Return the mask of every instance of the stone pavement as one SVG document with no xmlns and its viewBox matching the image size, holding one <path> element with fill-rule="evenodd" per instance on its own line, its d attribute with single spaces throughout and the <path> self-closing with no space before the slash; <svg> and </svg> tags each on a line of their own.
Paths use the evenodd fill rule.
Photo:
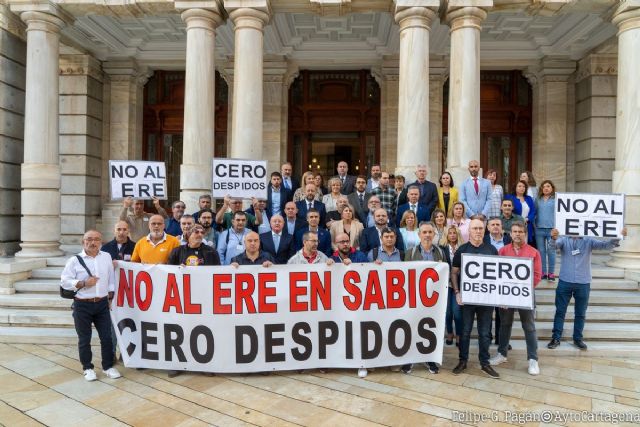
<svg viewBox="0 0 640 427">
<path fill-rule="evenodd" d="M 456 377 L 450 373 L 457 360 L 454 348 L 449 346 L 445 353 L 445 363 L 439 375 L 432 375 L 420 366 L 410 376 L 379 368 L 365 379 L 358 379 L 355 370 L 334 370 L 324 375 L 314 370 L 303 374 L 284 372 L 268 375 L 229 375 L 209 377 L 189 373 L 170 380 L 163 371 L 138 371 L 117 366 L 125 376 L 117 380 L 106 379 L 97 368 L 99 381 L 88 383 L 82 377 L 75 346 L 62 345 L 4 344 L 0 345 L 0 424 L 13 427 L 37 425 L 66 426 L 79 425 L 90 426 L 133 425 L 139 426 L 254 425 L 280 426 L 295 425 L 352 426 L 368 425 L 411 426 L 454 425 L 455 411 L 468 411 L 469 415 L 490 414 L 494 409 L 503 421 L 504 411 L 530 411 L 555 410 L 565 414 L 582 411 L 627 413 L 640 411 L 640 359 L 590 357 L 586 352 L 582 357 L 542 354 L 540 358 L 541 375 L 534 377 L 527 375 L 527 363 L 521 350 L 510 353 L 508 362 L 498 367 L 502 379 L 494 380 L 483 375 L 473 354 L 467 373 Z M 99 348 L 94 347 L 94 362 L 99 367 Z M 489 419 L 476 425 L 501 425 Z M 537 422 L 526 425 L 543 425 Z"/>
</svg>

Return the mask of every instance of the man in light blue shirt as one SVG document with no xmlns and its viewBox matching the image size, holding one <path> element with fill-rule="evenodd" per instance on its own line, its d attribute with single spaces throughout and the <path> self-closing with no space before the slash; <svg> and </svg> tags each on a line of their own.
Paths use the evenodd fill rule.
<svg viewBox="0 0 640 427">
<path fill-rule="evenodd" d="M 217 246 L 217 249 L 222 265 L 229 265 L 234 257 L 244 252 L 245 251 L 244 240 L 244 236 L 251 231 L 246 228 L 247 218 L 246 212 L 240 211 L 236 211 L 232 219 L 232 227 L 219 234 Z"/>
<path fill-rule="evenodd" d="M 462 184 L 459 190 L 459 200 L 464 204 L 467 217 L 472 217 L 473 215 L 482 214 L 486 217 L 489 217 L 489 213 L 491 206 L 491 196 L 492 190 L 490 181 L 479 176 L 480 166 L 478 160 L 471 160 L 468 165 L 470 176 Z"/>
<path fill-rule="evenodd" d="M 559 346 L 563 330 L 566 311 L 572 296 L 575 300 L 573 341 L 575 346 L 582 350 L 586 350 L 587 346 L 583 340 L 583 332 L 590 291 L 591 273 L 591 252 L 597 249 L 610 250 L 619 245 L 620 239 L 598 240 L 591 237 L 577 237 L 565 236 L 558 238 L 559 234 L 558 230 L 554 228 L 551 232 L 551 250 L 559 249 L 562 256 L 558 286 L 556 290 L 555 302 L 556 310 L 552 334 L 552 338 L 547 347 L 553 349 Z M 622 235 L 626 237 L 626 228 L 622 228 Z"/>
</svg>

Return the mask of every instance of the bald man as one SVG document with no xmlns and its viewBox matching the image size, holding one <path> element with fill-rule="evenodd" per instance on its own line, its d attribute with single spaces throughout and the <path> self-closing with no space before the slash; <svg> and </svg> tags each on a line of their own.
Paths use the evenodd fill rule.
<svg viewBox="0 0 640 427">
<path fill-rule="evenodd" d="M 274 259 L 270 254 L 260 250 L 260 238 L 258 233 L 251 231 L 246 234 L 244 238 L 244 243 L 245 251 L 231 259 L 231 265 L 237 267 L 240 265 L 261 265 L 265 267 L 269 267 L 274 264 Z"/>
<path fill-rule="evenodd" d="M 125 221 L 118 221 L 114 227 L 114 239 L 102 246 L 101 250 L 110 254 L 111 258 L 115 261 L 119 260 L 126 261 L 130 261 L 135 247 L 135 242 L 130 239 L 130 235 L 129 224 Z"/>
</svg>

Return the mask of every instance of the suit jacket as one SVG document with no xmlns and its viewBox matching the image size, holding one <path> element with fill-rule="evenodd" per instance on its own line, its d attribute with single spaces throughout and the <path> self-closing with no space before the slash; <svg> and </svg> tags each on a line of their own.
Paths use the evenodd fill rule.
<svg viewBox="0 0 640 427">
<path fill-rule="evenodd" d="M 291 177 L 291 182 L 292 188 L 290 189 L 292 196 L 299 187 L 300 189 L 300 182 L 297 178 L 293 177 Z M 283 188 L 287 188 L 286 187 L 284 184 L 284 176 L 283 178 L 283 185 L 282 183 Z"/>
<path fill-rule="evenodd" d="M 347 195 L 355 191 L 355 185 L 356 177 L 352 175 L 346 175 L 344 182 L 341 188 L 341 192 L 343 195 Z M 341 178 L 337 175 L 333 177 L 336 178 L 340 179 Z"/>
<path fill-rule="evenodd" d="M 467 217 L 470 217 L 476 214 L 482 214 L 488 217 L 491 206 L 491 200 L 492 188 L 490 183 L 491 182 L 484 178 L 478 177 L 479 192 L 476 195 L 473 179 L 470 177 L 464 181 L 459 189 L 459 199 L 465 206 L 465 212 Z"/>
<path fill-rule="evenodd" d="M 101 250 L 110 254 L 112 260 L 124 260 L 124 255 L 128 255 L 131 256 L 135 247 L 135 243 L 131 239 L 127 238 L 127 242 L 124 243 L 119 252 L 118 250 L 117 243 L 115 239 L 105 244 L 101 248 Z"/>
<path fill-rule="evenodd" d="M 372 249 L 381 245 L 380 239 L 378 235 L 378 231 L 373 227 L 367 227 L 362 231 L 360 238 L 360 250 L 365 253 L 367 253 Z M 396 242 L 395 247 L 400 250 L 404 252 L 404 242 L 400 233 L 399 230 L 392 227 L 396 232 Z"/>
<path fill-rule="evenodd" d="M 448 209 L 451 209 L 454 203 L 458 202 L 459 198 L 459 193 L 457 188 L 453 187 L 450 190 L 450 196 L 449 200 Z M 439 208 L 448 212 L 445 208 L 444 201 L 444 195 L 442 187 L 438 187 L 438 199 L 437 208 Z"/>
<path fill-rule="evenodd" d="M 329 232 L 325 229 L 319 228 L 318 231 L 318 236 L 319 242 L 318 247 L 318 251 L 323 253 L 327 256 L 331 256 L 332 252 L 331 241 L 331 237 Z M 296 252 L 303 248 L 303 236 L 308 230 L 308 225 L 297 231 L 294 240 L 294 246 Z"/>
<path fill-rule="evenodd" d="M 535 202 L 530 196 L 526 195 L 525 198 L 525 202 L 529 207 L 529 212 L 527 218 L 527 233 L 528 243 L 533 243 L 535 240 L 535 231 L 533 225 L 535 220 L 536 212 L 536 207 Z M 507 194 L 504 198 L 506 200 L 511 200 L 514 206 L 513 211 L 514 214 L 522 216 L 522 203 L 515 195 L 511 194 Z"/>
<path fill-rule="evenodd" d="M 363 230 L 364 230 L 364 226 L 359 221 L 353 220 L 351 224 L 351 230 L 349 235 L 351 244 L 350 246 L 357 249 L 359 248 L 359 244 L 360 236 Z M 330 233 L 333 250 L 337 249 L 337 245 L 335 243 L 336 236 L 344 231 L 343 224 L 343 220 L 333 222 L 330 228 Z"/>
<path fill-rule="evenodd" d="M 284 218 L 284 208 L 287 202 L 291 201 L 293 197 L 293 192 L 287 189 L 281 185 L 280 190 L 280 213 Z M 268 184 L 267 191 L 267 202 L 266 211 L 270 219 L 273 214 L 272 203 L 272 186 Z"/>
<path fill-rule="evenodd" d="M 508 244 L 512 243 L 512 240 L 509 234 L 505 233 L 503 233 L 503 238 L 502 240 L 505 246 Z M 489 231 L 487 230 L 483 238 L 483 242 L 487 244 L 491 244 L 491 237 Z"/>
<path fill-rule="evenodd" d="M 419 203 L 425 205 L 431 213 L 436 206 L 438 201 L 438 193 L 436 185 L 432 182 L 427 180 L 421 184 L 417 181 L 407 185 L 400 195 L 398 201 L 398 205 L 404 204 L 408 202 L 407 195 L 408 188 L 412 186 L 416 186 L 420 188 L 420 194 Z"/>
<path fill-rule="evenodd" d="M 418 203 L 417 206 L 417 224 L 423 221 L 429 221 L 431 217 L 431 213 L 425 205 Z M 399 206 L 397 210 L 396 221 L 396 226 L 400 228 L 400 223 L 404 212 L 410 209 L 410 203 L 406 203 Z"/>
<path fill-rule="evenodd" d="M 324 227 L 326 223 L 325 221 L 326 211 L 324 203 L 314 200 L 313 205 L 314 209 L 318 210 L 320 217 L 320 223 L 321 227 Z M 306 223 L 306 217 L 308 209 L 307 202 L 305 199 L 295 203 L 298 209 L 298 218 L 303 219 Z"/>
<path fill-rule="evenodd" d="M 294 237 L 283 231 L 281 234 L 278 250 L 276 252 L 272 232 L 266 232 L 259 235 L 261 247 L 263 251 L 270 254 L 273 258 L 275 264 L 287 264 L 288 260 L 295 254 L 294 241 Z"/>
<path fill-rule="evenodd" d="M 371 194 L 365 191 L 364 200 L 364 209 L 360 207 L 360 203 L 359 198 L 356 191 L 352 192 L 347 197 L 349 204 L 353 206 L 356 215 L 362 224 L 365 224 L 366 219 L 368 211 L 367 205 L 370 198 Z"/>
<path fill-rule="evenodd" d="M 296 217 L 294 228 L 294 232 L 290 235 L 295 236 L 295 233 L 302 228 L 306 227 L 307 225 L 306 221 Z M 285 222 L 283 230 L 283 234 L 289 234 L 288 227 L 288 220 L 285 216 Z"/>
<path fill-rule="evenodd" d="M 365 191 L 369 193 L 372 192 L 373 188 L 372 189 L 373 182 L 372 178 L 368 178 L 365 189 Z"/>
</svg>

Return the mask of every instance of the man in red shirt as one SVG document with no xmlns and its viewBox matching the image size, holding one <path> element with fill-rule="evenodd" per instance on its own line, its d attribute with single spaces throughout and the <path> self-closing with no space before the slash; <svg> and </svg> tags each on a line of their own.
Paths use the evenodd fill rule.
<svg viewBox="0 0 640 427">
<path fill-rule="evenodd" d="M 533 258 L 534 288 L 540 282 L 542 275 L 542 265 L 540 253 L 534 248 L 527 244 L 527 228 L 523 221 L 514 221 L 511 225 L 511 235 L 512 243 L 505 246 L 499 250 L 499 255 L 503 256 L 529 258 Z M 528 373 L 531 375 L 538 375 L 540 371 L 537 360 L 537 336 L 535 327 L 534 310 L 518 309 L 520 319 L 525 335 L 527 350 L 527 357 L 529 362 Z M 490 364 L 495 366 L 507 361 L 507 354 L 514 316 L 515 308 L 500 308 L 500 324 L 498 353 L 490 359 Z"/>
</svg>

